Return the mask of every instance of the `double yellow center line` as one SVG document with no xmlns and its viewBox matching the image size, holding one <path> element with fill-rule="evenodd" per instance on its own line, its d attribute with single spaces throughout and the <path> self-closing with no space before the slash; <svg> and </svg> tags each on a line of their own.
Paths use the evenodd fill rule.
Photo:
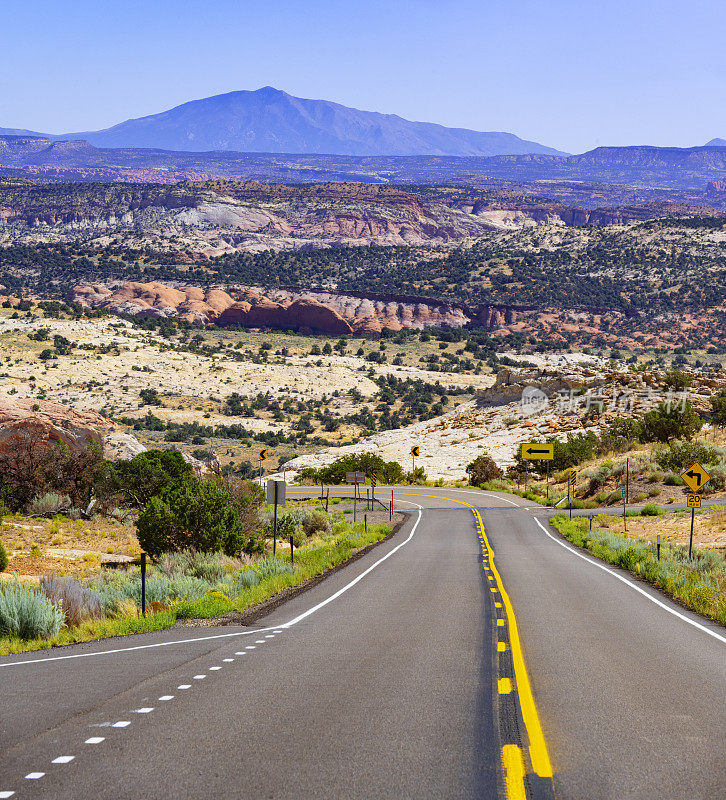
<svg viewBox="0 0 726 800">
<path fill-rule="evenodd" d="M 527 671 L 513 607 L 494 562 L 494 553 L 489 543 L 479 510 L 471 504 L 464 501 L 432 495 L 422 494 L 420 496 L 449 500 L 472 509 L 483 553 L 483 562 L 489 578 L 497 585 L 491 588 L 492 594 L 499 594 L 503 603 L 494 602 L 496 607 L 504 606 L 514 673 L 514 687 L 510 678 L 498 679 L 498 690 L 501 695 L 515 692 L 527 733 L 529 757 L 533 773 L 542 778 L 553 778 L 553 771 Z M 504 780 L 508 800 L 524 800 L 526 796 L 524 785 L 526 769 L 521 748 L 513 744 L 505 744 L 502 748 L 502 761 L 504 769 Z M 500 641 L 497 646 L 498 652 L 506 652 L 507 644 Z M 504 626 L 505 620 L 499 618 L 496 623 Z"/>
</svg>

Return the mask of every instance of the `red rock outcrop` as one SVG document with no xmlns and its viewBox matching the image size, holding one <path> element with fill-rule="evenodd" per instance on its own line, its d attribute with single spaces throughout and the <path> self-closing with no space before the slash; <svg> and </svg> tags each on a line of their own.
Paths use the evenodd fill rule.
<svg viewBox="0 0 726 800">
<path fill-rule="evenodd" d="M 112 421 L 95 412 L 82 412 L 54 402 L 28 399 L 18 400 L 0 394 L 0 457 L 18 448 L 23 440 L 32 442 L 41 449 L 46 445 L 50 447 L 61 440 L 74 450 L 84 448 L 94 441 L 101 445 L 105 434 L 117 427 Z"/>
<path fill-rule="evenodd" d="M 304 330 L 335 335 L 358 334 L 377 335 L 385 328 L 396 331 L 406 328 L 444 327 L 463 327 L 471 321 L 473 314 L 458 306 L 419 298 L 379 295 L 371 297 L 318 290 L 289 290 L 275 289 L 265 293 L 252 288 L 227 292 L 220 289 L 203 289 L 193 286 L 172 287 L 156 282 L 130 282 L 112 290 L 103 285 L 78 286 L 70 294 L 68 299 L 90 307 L 100 307 L 119 313 L 179 318 L 217 324 L 223 326 L 265 327 L 281 329 Z"/>
<path fill-rule="evenodd" d="M 139 282 L 129 282 L 113 290 L 103 285 L 81 286 L 75 287 L 70 294 L 70 299 L 85 306 L 105 308 L 116 312 L 137 315 L 148 315 L 181 318 L 190 321 L 214 322 L 221 313 L 235 303 L 234 299 L 221 289 L 205 290 L 199 287 L 189 286 L 175 288 L 156 282 L 143 283 Z"/>
<path fill-rule="evenodd" d="M 258 296 L 259 299 L 252 297 L 254 304 L 246 300 L 235 303 L 229 307 L 217 318 L 216 323 L 221 326 L 240 325 L 246 327 L 265 327 L 341 335 L 353 333 L 353 328 L 336 311 L 317 301 L 305 298 L 286 303 L 277 303 L 264 296 Z"/>
</svg>

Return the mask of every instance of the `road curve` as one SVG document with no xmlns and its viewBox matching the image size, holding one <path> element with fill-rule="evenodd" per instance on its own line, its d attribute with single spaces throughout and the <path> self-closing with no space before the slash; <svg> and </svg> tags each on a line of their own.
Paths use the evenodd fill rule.
<svg viewBox="0 0 726 800">
<path fill-rule="evenodd" d="M 567 548 L 546 523 L 550 512 L 512 496 L 476 491 L 408 488 L 395 493 L 413 512 L 399 533 L 354 563 L 279 608 L 252 628 L 226 626 L 187 628 L 0 658 L 0 798 L 221 798 L 546 797 L 547 787 L 533 774 L 529 722 L 509 700 L 522 688 L 506 647 L 511 624 L 496 589 L 500 579 L 516 620 L 538 716 L 554 770 L 554 784 L 559 798 L 717 798 L 726 795 L 724 754 L 726 658 L 723 630 L 678 607 L 622 573 L 626 583 Z M 519 743 L 524 754 L 522 794 L 509 781 L 518 764 L 507 760 Z"/>
</svg>

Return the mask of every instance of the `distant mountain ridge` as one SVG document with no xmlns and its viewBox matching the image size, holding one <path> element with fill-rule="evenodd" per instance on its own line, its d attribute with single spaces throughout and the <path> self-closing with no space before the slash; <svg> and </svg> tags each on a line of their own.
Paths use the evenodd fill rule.
<svg viewBox="0 0 726 800">
<path fill-rule="evenodd" d="M 83 139 L 98 147 L 111 148 L 147 148 L 182 151 L 223 151 L 376 156 L 395 155 L 467 156 L 485 156 L 528 153 L 566 155 L 558 150 L 503 132 L 482 132 L 459 128 L 449 128 L 438 124 L 405 120 L 397 115 L 363 111 L 328 101 L 298 98 L 271 86 L 252 91 L 237 91 L 188 102 L 164 112 L 126 121 L 104 130 L 45 136 L 51 139 Z M 43 135 L 21 130 L 0 128 L 0 135 Z"/>
<path fill-rule="evenodd" d="M 715 138 L 706 143 L 706 146 L 726 147 L 726 139 L 720 138 Z"/>
<path fill-rule="evenodd" d="M 647 146 L 603 147 L 575 156 L 532 154 L 484 156 L 368 156 L 261 153 L 222 151 L 199 152 L 133 148 L 98 148 L 84 140 L 58 140 L 35 136 L 4 136 L 0 134 L 0 174 L 13 175 L 20 171 L 44 181 L 117 181 L 174 183 L 184 179 L 199 180 L 219 178 L 291 183 L 339 182 L 446 185 L 490 185 L 494 182 L 581 181 L 626 185 L 634 187 L 707 192 L 726 180 L 726 148 L 715 146 L 687 148 L 663 148 Z M 680 197 L 676 201 L 701 204 L 704 198 Z"/>
</svg>

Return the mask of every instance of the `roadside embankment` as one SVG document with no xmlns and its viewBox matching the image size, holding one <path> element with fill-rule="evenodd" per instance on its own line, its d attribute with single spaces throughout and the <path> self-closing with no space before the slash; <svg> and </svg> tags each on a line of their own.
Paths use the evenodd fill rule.
<svg viewBox="0 0 726 800">
<path fill-rule="evenodd" d="M 610 564 L 623 568 L 642 578 L 680 602 L 688 608 L 709 617 L 726 626 L 726 556 L 718 550 L 693 549 L 693 559 L 688 559 L 688 546 L 668 541 L 662 542 L 659 556 L 657 546 L 650 540 L 594 526 L 591 531 L 589 519 L 582 517 L 571 519 L 563 514 L 557 514 L 549 521 L 566 539 Z"/>
</svg>

